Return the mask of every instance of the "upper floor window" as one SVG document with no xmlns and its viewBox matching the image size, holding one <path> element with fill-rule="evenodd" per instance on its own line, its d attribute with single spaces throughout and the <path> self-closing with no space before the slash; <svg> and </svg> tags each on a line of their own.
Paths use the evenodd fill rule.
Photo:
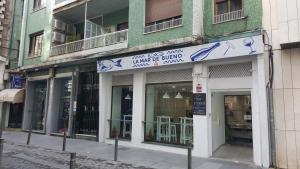
<svg viewBox="0 0 300 169">
<path fill-rule="evenodd" d="M 30 35 L 30 40 L 29 53 L 29 57 L 36 57 L 41 56 L 42 50 L 43 33 L 44 32 L 40 32 L 38 33 L 37 33 Z"/>
<path fill-rule="evenodd" d="M 164 1 L 158 0 L 146 0 L 146 12 L 145 25 L 146 25 L 145 29 L 145 33 L 148 33 L 163 30 L 182 25 L 182 14 L 183 16 L 182 7 L 182 0 L 162 0 Z"/>
<path fill-rule="evenodd" d="M 32 0 L 34 1 L 33 4 L 33 10 L 37 10 L 43 8 L 45 5 L 45 0 Z"/>
<path fill-rule="evenodd" d="M 214 23 L 219 23 L 233 20 L 240 19 L 244 17 L 243 2 L 243 0 L 214 0 Z"/>
</svg>

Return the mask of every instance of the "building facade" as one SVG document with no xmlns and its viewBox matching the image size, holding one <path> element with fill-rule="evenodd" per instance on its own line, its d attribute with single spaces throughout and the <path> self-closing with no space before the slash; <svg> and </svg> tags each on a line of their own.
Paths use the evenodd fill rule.
<svg viewBox="0 0 300 169">
<path fill-rule="evenodd" d="M 183 154 L 187 153 L 184 147 L 193 144 L 193 156 L 209 158 L 227 158 L 222 152 L 238 154 L 228 159 L 255 163 L 260 166 L 268 167 L 271 161 L 269 131 L 269 122 L 266 86 L 268 82 L 267 67 L 268 50 L 266 48 L 262 20 L 262 0 L 167 0 L 163 1 L 157 0 L 57 0 L 53 1 L 37 0 L 24 0 L 24 7 L 18 60 L 18 64 L 10 68 L 11 74 L 20 73 L 25 77 L 26 96 L 24 102 L 22 129 L 50 135 L 61 135 L 65 130 L 71 138 L 83 138 L 111 144 L 116 136 L 122 138 L 119 144 Z M 242 153 L 247 154 L 244 159 L 238 158 Z"/>
<path fill-rule="evenodd" d="M 299 72 L 300 56 L 299 46 L 300 42 L 299 38 L 299 12 L 300 14 L 299 8 L 300 2 L 294 0 L 290 1 L 284 0 L 282 1 L 263 1 L 264 16 L 263 18 L 264 27 L 267 31 L 269 36 L 269 42 L 272 46 L 274 53 L 274 83 L 273 87 L 274 105 L 275 128 L 274 130 L 276 138 L 275 146 L 276 154 L 275 158 L 277 163 L 275 164 L 280 168 L 289 168 L 287 169 L 299 168 L 300 164 L 300 136 L 299 115 L 300 109 L 299 104 L 300 94 L 299 89 L 300 81 L 298 73 Z"/>
</svg>

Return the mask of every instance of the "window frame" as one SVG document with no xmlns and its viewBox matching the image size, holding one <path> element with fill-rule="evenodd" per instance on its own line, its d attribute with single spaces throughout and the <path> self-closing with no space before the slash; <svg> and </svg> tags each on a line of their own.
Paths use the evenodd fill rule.
<svg viewBox="0 0 300 169">
<path fill-rule="evenodd" d="M 46 5 L 45 4 L 46 0 L 33 0 L 33 8 L 32 6 L 33 11 L 37 11 L 45 7 Z"/>
<path fill-rule="evenodd" d="M 227 1 L 228 5 L 227 3 L 228 8 L 228 12 L 226 13 L 221 14 L 217 14 L 217 0 L 212 0 L 212 16 L 213 24 L 215 24 L 227 22 L 236 20 L 243 19 L 245 18 L 244 13 L 245 12 L 241 12 L 243 13 L 242 16 L 235 19 L 230 19 L 225 21 L 219 22 L 215 22 L 214 18 L 217 16 L 228 14 L 232 12 L 239 11 L 239 10 L 237 10 L 231 11 L 231 1 L 233 0 L 225 0 L 223 1 Z M 241 3 L 241 8 L 240 10 L 242 11 L 246 10 L 245 9 L 244 4 L 244 0 L 240 0 L 242 4 Z"/>
<path fill-rule="evenodd" d="M 42 54 L 43 49 L 44 31 L 39 31 L 41 32 L 37 32 L 29 35 L 29 45 L 28 54 L 28 58 L 31 58 L 40 57 Z M 38 45 L 37 42 L 37 37 L 41 37 L 41 43 L 40 41 L 41 45 L 39 49 L 36 45 Z M 38 52 L 36 51 L 37 49 L 38 51 Z M 32 46 L 34 45 L 35 47 Z"/>
</svg>

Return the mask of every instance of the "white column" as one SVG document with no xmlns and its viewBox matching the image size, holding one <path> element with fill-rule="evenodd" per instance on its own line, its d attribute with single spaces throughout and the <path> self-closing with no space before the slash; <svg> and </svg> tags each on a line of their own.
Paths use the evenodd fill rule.
<svg viewBox="0 0 300 169">
<path fill-rule="evenodd" d="M 111 110 L 111 105 L 112 85 L 112 75 L 107 73 L 100 73 L 99 76 L 99 142 L 105 142 L 105 139 L 109 137 L 109 133 L 110 127 L 108 120 L 109 118 L 110 120 Z"/>
<path fill-rule="evenodd" d="M 268 115 L 267 102 L 266 83 L 265 72 L 264 55 L 259 55 L 255 61 L 253 61 L 253 80 L 252 99 L 253 129 L 253 147 L 254 161 L 256 165 L 261 165 L 268 168 L 270 161 L 269 138 Z"/>
<path fill-rule="evenodd" d="M 205 157 L 209 157 L 211 153 L 210 152 L 209 134 L 210 127 L 209 118 L 209 114 L 207 111 L 207 115 L 194 115 L 193 118 L 194 139 L 194 143 L 193 156 L 202 157 L 207 158 Z M 208 73 L 207 66 L 203 64 L 199 63 L 194 65 L 193 76 L 193 93 L 197 93 L 196 88 L 197 85 L 200 84 L 202 85 L 202 93 L 207 93 L 207 85 Z M 206 105 L 208 111 L 208 104 L 207 106 Z M 208 96 L 207 99 L 205 100 L 208 100 Z"/>
<path fill-rule="evenodd" d="M 138 72 L 134 74 L 133 83 L 133 101 L 132 120 L 132 140 L 131 140 L 134 145 L 139 144 L 144 141 L 144 126 L 142 122 L 145 120 L 145 90 L 146 78 L 146 74 L 143 72 Z"/>
</svg>

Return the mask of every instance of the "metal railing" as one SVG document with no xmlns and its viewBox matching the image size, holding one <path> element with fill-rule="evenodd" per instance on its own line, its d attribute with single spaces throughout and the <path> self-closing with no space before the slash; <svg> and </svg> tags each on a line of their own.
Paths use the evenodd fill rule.
<svg viewBox="0 0 300 169">
<path fill-rule="evenodd" d="M 81 40 L 63 44 L 61 45 L 53 46 L 51 49 L 51 56 L 63 55 L 64 54 L 76 52 L 91 49 L 96 48 L 113 45 L 116 44 L 126 42 L 128 38 L 128 30 L 123 30 L 121 31 L 115 32 L 101 35 Z"/>
<path fill-rule="evenodd" d="M 221 23 L 234 20 L 240 19 L 245 17 L 244 14 L 244 10 L 239 10 L 231 12 L 230 12 L 214 16 L 214 24 Z"/>
<path fill-rule="evenodd" d="M 177 18 L 179 19 L 174 19 L 160 23 L 155 24 L 151 25 L 145 27 L 144 32 L 145 33 L 150 33 L 159 31 L 168 29 L 180 26 L 182 25 L 182 18 Z"/>
</svg>

